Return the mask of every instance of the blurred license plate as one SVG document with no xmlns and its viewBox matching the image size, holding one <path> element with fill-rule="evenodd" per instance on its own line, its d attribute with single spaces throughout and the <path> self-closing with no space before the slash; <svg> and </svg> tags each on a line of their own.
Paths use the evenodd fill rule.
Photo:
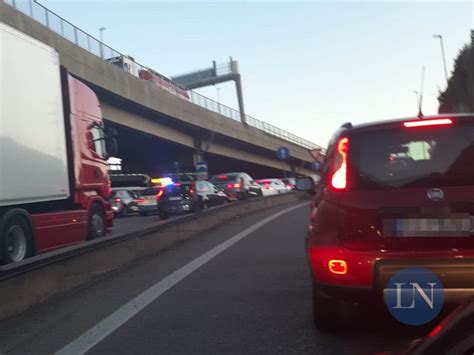
<svg viewBox="0 0 474 355">
<path fill-rule="evenodd" d="M 169 200 L 174 201 L 182 200 L 182 197 L 169 197 Z"/>
<path fill-rule="evenodd" d="M 446 218 L 416 219 L 384 219 L 383 224 L 383 231 L 385 236 L 414 237 L 446 237 L 450 236 L 457 237 L 467 237 L 474 234 L 473 225 L 473 217 L 466 217 L 464 218 Z"/>
</svg>

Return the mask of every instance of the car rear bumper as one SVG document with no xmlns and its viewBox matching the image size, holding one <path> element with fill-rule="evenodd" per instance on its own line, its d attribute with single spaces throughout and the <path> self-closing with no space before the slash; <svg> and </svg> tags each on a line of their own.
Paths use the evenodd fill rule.
<svg viewBox="0 0 474 355">
<path fill-rule="evenodd" d="M 352 303 L 379 305 L 384 304 L 384 293 L 386 292 L 385 287 L 379 290 L 376 286 L 370 287 L 361 287 L 339 286 L 323 284 L 318 284 L 318 294 L 328 299 L 335 299 Z M 459 304 L 474 297 L 474 288 L 462 287 L 460 288 L 443 288 L 444 300 L 444 306 L 449 307 L 454 306 Z"/>
<path fill-rule="evenodd" d="M 224 188 L 224 190 L 223 190 L 225 194 L 232 198 L 236 198 L 240 197 L 240 196 L 242 192 L 238 189 L 230 189 Z"/>
<path fill-rule="evenodd" d="M 473 296 L 474 296 L 474 258 L 448 259 L 404 260 L 380 260 L 375 263 L 373 276 L 374 280 L 374 290 L 386 292 L 385 288 L 393 275 L 405 268 L 422 268 L 427 269 L 435 273 L 441 281 L 443 285 L 445 303 L 459 303 Z"/>
<path fill-rule="evenodd" d="M 122 206 L 120 205 L 113 205 L 112 204 L 111 209 L 114 213 L 120 212 L 122 208 Z"/>
<path fill-rule="evenodd" d="M 154 205 L 138 205 L 138 211 L 141 212 L 153 212 L 158 210 L 158 206 L 156 204 Z"/>
<path fill-rule="evenodd" d="M 195 204 L 191 201 L 187 202 L 173 203 L 167 203 L 164 205 L 158 206 L 158 209 L 160 213 L 172 214 L 176 214 L 189 213 L 194 211 L 195 209 Z"/>
<path fill-rule="evenodd" d="M 382 300 L 384 291 L 393 275 L 404 268 L 425 268 L 435 273 L 442 282 L 445 296 L 445 302 L 456 304 L 474 295 L 474 250 L 463 254 L 459 253 L 455 254 L 441 253 L 437 256 L 425 253 L 414 254 L 416 253 L 361 252 L 349 250 L 342 248 L 323 248 L 311 248 L 307 251 L 314 280 L 328 295 L 339 298 L 352 297 L 359 299 L 370 299 L 374 297 Z M 347 274 L 334 274 L 330 272 L 328 262 L 335 259 L 347 261 Z"/>
</svg>

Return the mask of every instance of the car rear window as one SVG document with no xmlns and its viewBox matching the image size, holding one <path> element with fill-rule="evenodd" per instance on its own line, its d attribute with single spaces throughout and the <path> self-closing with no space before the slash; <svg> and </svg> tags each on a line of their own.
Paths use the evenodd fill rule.
<svg viewBox="0 0 474 355">
<path fill-rule="evenodd" d="M 140 195 L 143 196 L 152 196 L 157 195 L 160 189 L 158 188 L 150 188 L 148 189 L 147 189 L 140 191 Z"/>
<path fill-rule="evenodd" d="M 224 182 L 228 182 L 235 181 L 237 180 L 239 175 L 237 174 L 224 174 L 222 175 L 218 175 L 211 178 L 211 182 L 215 183 Z"/>
<path fill-rule="evenodd" d="M 235 181 L 238 179 L 239 175 L 237 174 L 225 174 L 221 175 L 217 175 L 212 177 L 211 180 L 214 183 L 224 182 Z"/>
<path fill-rule="evenodd" d="M 166 188 L 165 192 L 165 196 L 175 196 L 183 194 L 188 194 L 190 193 L 191 185 L 189 184 L 183 184 L 181 185 L 168 185 Z"/>
<path fill-rule="evenodd" d="M 351 172 L 355 178 L 355 188 L 365 189 L 450 186 L 474 185 L 474 125 L 455 121 L 452 125 L 425 127 L 390 129 L 357 133 L 351 135 L 349 146 L 349 161 Z"/>
</svg>

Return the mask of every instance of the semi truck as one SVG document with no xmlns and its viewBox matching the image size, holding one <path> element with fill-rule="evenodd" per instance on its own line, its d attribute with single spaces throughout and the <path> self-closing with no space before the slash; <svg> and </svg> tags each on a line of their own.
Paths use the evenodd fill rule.
<svg viewBox="0 0 474 355">
<path fill-rule="evenodd" d="M 181 98 L 189 101 L 189 95 L 187 91 L 182 87 L 177 84 L 170 79 L 159 73 L 150 68 L 144 68 L 138 65 L 133 57 L 125 55 L 118 56 L 106 59 L 106 61 L 119 67 L 123 70 L 138 78 L 149 81 L 175 95 Z"/>
<path fill-rule="evenodd" d="M 59 62 L 59 54 L 55 49 L 7 25 L 0 22 L 0 225 L 0 263 L 18 262 L 31 256 L 107 235 L 113 228 L 113 215 L 108 199 L 111 188 L 106 162 L 109 153 L 114 154 L 116 142 L 113 132 L 105 129 L 98 98 L 90 88 L 70 74 Z"/>
</svg>

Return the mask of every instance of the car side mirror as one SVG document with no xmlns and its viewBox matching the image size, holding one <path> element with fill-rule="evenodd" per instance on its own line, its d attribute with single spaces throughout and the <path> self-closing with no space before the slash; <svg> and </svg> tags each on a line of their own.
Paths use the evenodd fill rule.
<svg viewBox="0 0 474 355">
<path fill-rule="evenodd" d="M 301 177 L 296 180 L 296 189 L 300 191 L 306 191 L 310 193 L 310 194 L 314 194 L 315 192 L 315 185 L 314 180 L 310 177 Z"/>
</svg>

